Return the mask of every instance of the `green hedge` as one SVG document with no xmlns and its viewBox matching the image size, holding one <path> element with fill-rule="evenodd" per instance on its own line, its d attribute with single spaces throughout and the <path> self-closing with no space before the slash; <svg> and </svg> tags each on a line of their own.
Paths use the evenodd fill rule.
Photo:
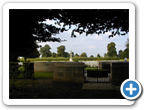
<svg viewBox="0 0 144 110">
<path fill-rule="evenodd" d="M 17 78 L 15 77 L 19 76 L 20 72 L 18 69 L 20 67 L 17 62 L 13 62 L 9 63 L 9 78 Z"/>
<path fill-rule="evenodd" d="M 104 69 L 90 68 L 86 68 L 87 72 L 87 76 L 90 77 L 108 77 L 109 70 L 108 69 Z"/>
<path fill-rule="evenodd" d="M 18 65 L 18 62 L 10 62 L 9 65 L 9 78 L 14 79 L 12 78 L 16 78 L 20 75 L 27 79 L 29 78 L 33 78 L 32 77 L 34 74 L 34 63 L 23 63 L 23 65 Z"/>
<path fill-rule="evenodd" d="M 69 61 L 69 58 L 59 57 L 55 58 L 51 57 L 46 57 L 48 58 L 27 58 L 27 62 L 40 61 Z M 107 60 L 120 60 L 120 59 L 116 57 L 117 58 L 94 58 L 80 57 L 73 57 L 73 61 L 77 62 L 78 61 L 94 61 Z M 18 61 L 25 62 L 23 61 L 25 60 L 21 59 Z"/>
</svg>

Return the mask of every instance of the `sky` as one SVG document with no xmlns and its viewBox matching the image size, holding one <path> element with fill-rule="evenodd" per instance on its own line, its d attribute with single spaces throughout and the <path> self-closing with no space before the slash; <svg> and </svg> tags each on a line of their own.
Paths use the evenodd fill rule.
<svg viewBox="0 0 144 110">
<path fill-rule="evenodd" d="M 53 37 L 61 38 L 63 40 L 67 40 L 67 41 L 59 43 L 57 42 L 49 42 L 37 43 L 43 47 L 44 46 L 47 44 L 48 45 L 51 47 L 51 50 L 49 51 L 57 53 L 57 47 L 64 45 L 66 49 L 65 52 L 71 53 L 70 52 L 70 51 L 74 52 L 75 55 L 77 53 L 79 55 L 80 55 L 84 52 L 86 52 L 88 57 L 90 57 L 92 54 L 95 58 L 98 54 L 103 57 L 105 52 L 106 54 L 107 52 L 107 46 L 110 42 L 114 42 L 116 44 L 116 48 L 117 54 L 119 50 L 123 50 L 127 48 L 126 47 L 127 38 L 129 38 L 129 34 L 125 35 L 126 36 L 121 36 L 117 35 L 113 37 L 109 38 L 107 37 L 112 33 L 108 32 L 104 34 L 99 34 L 101 35 L 94 34 L 86 36 L 86 34 L 82 34 L 80 35 L 77 33 L 75 33 L 77 37 L 75 38 L 71 38 L 71 31 L 72 29 L 68 30 L 70 31 L 65 31 L 62 33 L 58 34 L 55 36 Z M 45 23 L 51 24 L 55 26 L 54 21 L 47 20 Z M 40 49 L 41 48 L 37 49 L 40 50 Z M 76 27 L 71 27 L 74 28 Z"/>
</svg>

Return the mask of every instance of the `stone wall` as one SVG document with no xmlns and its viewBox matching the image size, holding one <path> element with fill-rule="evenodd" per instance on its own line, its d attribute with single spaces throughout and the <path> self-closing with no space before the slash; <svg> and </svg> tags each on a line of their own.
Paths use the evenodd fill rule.
<svg viewBox="0 0 144 110">
<path fill-rule="evenodd" d="M 34 72 L 53 72 L 54 70 L 54 64 L 57 62 L 34 62 Z"/>
<path fill-rule="evenodd" d="M 80 83 L 84 83 L 84 68 L 85 64 L 82 62 L 34 62 L 34 72 L 54 72 L 53 81 L 58 82 L 71 82 Z M 129 62 L 127 61 L 100 61 L 99 64 L 99 68 L 102 69 L 108 69 L 110 66 L 110 71 L 111 75 L 110 80 L 112 84 L 116 84 L 120 85 L 124 80 L 129 78 Z"/>
<path fill-rule="evenodd" d="M 111 64 L 111 79 L 110 79 L 112 84 L 122 85 L 120 84 L 125 80 L 129 78 L 129 62 L 127 61 L 122 61 L 120 62 L 113 62 L 109 63 Z"/>
<path fill-rule="evenodd" d="M 110 74 L 111 73 L 110 69 L 111 70 L 110 68 L 110 63 L 112 62 L 108 61 L 100 61 L 99 64 L 99 69 L 108 69 Z"/>
<path fill-rule="evenodd" d="M 58 62 L 54 64 L 55 70 L 54 68 L 54 72 L 53 81 L 56 82 L 64 82 L 79 83 L 84 83 L 84 63 L 76 62 Z"/>
<path fill-rule="evenodd" d="M 125 80 L 129 78 L 129 61 L 99 61 L 99 69 L 106 69 L 110 68 L 111 78 L 110 76 L 110 81 L 112 84 L 121 85 L 121 83 Z"/>
</svg>

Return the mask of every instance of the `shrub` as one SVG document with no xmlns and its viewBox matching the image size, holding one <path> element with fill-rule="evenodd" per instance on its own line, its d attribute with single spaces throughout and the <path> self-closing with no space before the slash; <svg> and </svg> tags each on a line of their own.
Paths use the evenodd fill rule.
<svg viewBox="0 0 144 110">
<path fill-rule="evenodd" d="M 24 78 L 28 79 L 26 78 L 31 78 L 34 73 L 34 63 L 25 63 L 21 66 L 17 64 L 19 63 L 11 62 L 13 63 L 9 63 L 9 78 L 16 78 L 21 74 Z"/>
<path fill-rule="evenodd" d="M 75 59 L 74 62 L 78 62 L 78 59 Z"/>
<path fill-rule="evenodd" d="M 9 78 L 17 78 L 15 77 L 19 76 L 20 72 L 18 69 L 19 67 L 18 63 L 11 62 L 10 64 L 9 62 Z"/>
<path fill-rule="evenodd" d="M 31 78 L 34 73 L 34 63 L 24 63 L 24 69 L 23 74 L 24 78 L 27 78 L 25 79 L 30 78 Z"/>
<path fill-rule="evenodd" d="M 17 69 L 22 73 L 23 73 L 25 69 L 23 68 L 25 67 L 21 66 Z"/>
</svg>

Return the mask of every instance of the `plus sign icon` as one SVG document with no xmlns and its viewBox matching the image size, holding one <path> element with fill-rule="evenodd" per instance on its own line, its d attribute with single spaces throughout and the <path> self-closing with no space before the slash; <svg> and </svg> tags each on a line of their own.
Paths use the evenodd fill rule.
<svg viewBox="0 0 144 110">
<path fill-rule="evenodd" d="M 139 97 L 141 93 L 141 84 L 136 80 L 135 80 L 128 79 L 124 81 L 121 86 L 121 92 L 122 94 L 126 99 L 133 100 Z"/>
</svg>

